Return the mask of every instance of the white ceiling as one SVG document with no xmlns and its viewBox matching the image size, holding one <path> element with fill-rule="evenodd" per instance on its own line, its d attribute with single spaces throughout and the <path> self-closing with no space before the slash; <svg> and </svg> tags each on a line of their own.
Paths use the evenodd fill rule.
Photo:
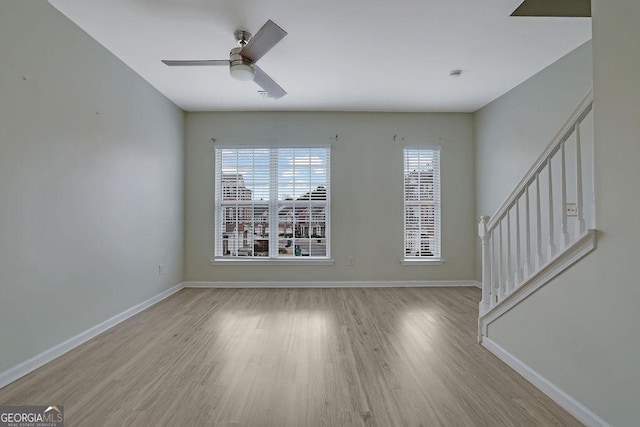
<svg viewBox="0 0 640 427">
<path fill-rule="evenodd" d="M 185 111 L 250 110 L 373 111 L 412 111 L 471 112 L 477 110 L 591 38 L 591 20 L 587 18 L 526 18 L 508 16 L 522 0 L 150 0 L 48 0 L 57 8 Z M 258 95 L 259 88 L 252 82 L 241 82 L 231 78 L 226 67 L 166 67 L 161 59 L 228 59 L 228 50 L 237 46 L 232 32 L 241 27 L 254 33 L 270 18 L 289 34 L 259 61 L 259 66 L 288 91 L 288 95 L 278 100 L 266 99 Z M 462 69 L 461 78 L 450 78 L 449 71 Z"/>
</svg>

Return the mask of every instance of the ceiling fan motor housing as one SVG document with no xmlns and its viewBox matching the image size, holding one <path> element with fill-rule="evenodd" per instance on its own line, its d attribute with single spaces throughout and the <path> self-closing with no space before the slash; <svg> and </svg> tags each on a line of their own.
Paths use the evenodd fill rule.
<svg viewBox="0 0 640 427">
<path fill-rule="evenodd" d="M 240 54 L 242 47 L 233 48 L 230 52 L 230 73 L 233 78 L 244 81 L 253 80 L 255 76 L 255 66 L 254 62 L 245 57 Z"/>
<path fill-rule="evenodd" d="M 240 46 L 244 47 L 248 42 L 250 38 L 251 40 L 252 34 L 244 30 L 237 30 L 234 32 L 234 36 Z"/>
</svg>

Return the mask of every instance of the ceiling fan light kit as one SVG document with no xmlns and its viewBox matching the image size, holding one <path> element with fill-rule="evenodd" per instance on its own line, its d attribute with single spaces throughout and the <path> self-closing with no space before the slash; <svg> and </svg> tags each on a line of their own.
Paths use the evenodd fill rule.
<svg viewBox="0 0 640 427">
<path fill-rule="evenodd" d="M 234 79 L 242 81 L 250 81 L 254 80 L 255 76 L 255 64 L 251 61 L 241 55 L 242 47 L 231 49 L 230 56 L 230 74 Z"/>
<path fill-rule="evenodd" d="M 248 81 L 252 80 L 266 92 L 268 97 L 276 99 L 286 95 L 286 91 L 256 65 L 257 61 L 287 35 L 285 31 L 269 19 L 254 36 L 243 30 L 235 30 L 234 35 L 240 46 L 231 50 L 229 60 L 163 60 L 162 62 L 169 66 L 216 66 L 225 65 L 229 66 L 231 76 L 235 79 L 242 81 Z"/>
<path fill-rule="evenodd" d="M 239 64 L 233 65 L 233 63 L 230 67 L 230 75 L 235 79 L 241 81 L 250 81 L 254 80 L 255 76 L 255 66 L 250 64 Z"/>
</svg>

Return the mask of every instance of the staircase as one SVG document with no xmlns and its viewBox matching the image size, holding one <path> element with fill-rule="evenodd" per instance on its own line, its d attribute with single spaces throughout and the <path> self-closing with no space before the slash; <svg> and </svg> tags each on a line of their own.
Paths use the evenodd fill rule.
<svg viewBox="0 0 640 427">
<path fill-rule="evenodd" d="M 482 252 L 482 300 L 479 304 L 478 338 L 480 343 L 487 334 L 489 325 L 591 251 L 596 247 L 593 177 L 593 135 L 592 116 L 593 94 L 590 90 L 563 126 L 506 200 L 492 217 L 482 216 L 479 224 Z"/>
</svg>

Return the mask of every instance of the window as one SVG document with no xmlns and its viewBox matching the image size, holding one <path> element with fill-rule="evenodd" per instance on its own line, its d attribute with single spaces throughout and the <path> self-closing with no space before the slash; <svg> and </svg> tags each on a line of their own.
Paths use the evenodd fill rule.
<svg viewBox="0 0 640 427">
<path fill-rule="evenodd" d="M 330 258 L 329 232 L 330 180 L 330 148 L 215 148 L 215 258 L 220 259 L 295 259 Z"/>
<path fill-rule="evenodd" d="M 404 148 L 404 256 L 406 260 L 432 259 L 441 260 L 440 194 L 440 149 Z"/>
</svg>

